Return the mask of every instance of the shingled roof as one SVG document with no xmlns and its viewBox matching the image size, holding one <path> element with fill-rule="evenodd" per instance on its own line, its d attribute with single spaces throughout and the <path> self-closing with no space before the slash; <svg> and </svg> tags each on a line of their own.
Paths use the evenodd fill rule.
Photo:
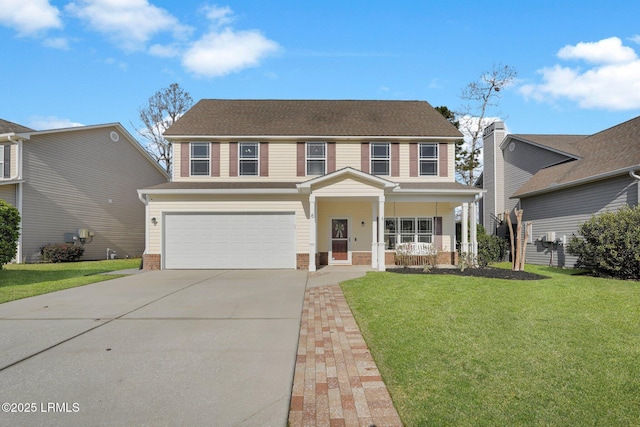
<svg viewBox="0 0 640 427">
<path fill-rule="evenodd" d="M 388 136 L 448 137 L 462 138 L 461 133 L 428 103 L 423 101 L 323 100 L 230 100 L 202 99 L 164 133 L 165 137 L 178 136 Z"/>
<path fill-rule="evenodd" d="M 624 174 L 633 169 L 640 169 L 640 116 L 575 142 L 574 146 L 581 155 L 581 159 L 543 169 L 537 173 L 511 197 L 520 197 L 536 194 L 579 183 L 597 179 L 619 173 Z"/>
<path fill-rule="evenodd" d="M 33 132 L 34 130 L 24 126 L 11 122 L 6 120 L 0 119 L 0 134 L 9 133 L 20 133 Z"/>
<path fill-rule="evenodd" d="M 576 158 L 581 157 L 578 141 L 585 139 L 589 135 L 566 135 L 544 134 L 511 134 L 510 137 L 548 148 Z"/>
</svg>

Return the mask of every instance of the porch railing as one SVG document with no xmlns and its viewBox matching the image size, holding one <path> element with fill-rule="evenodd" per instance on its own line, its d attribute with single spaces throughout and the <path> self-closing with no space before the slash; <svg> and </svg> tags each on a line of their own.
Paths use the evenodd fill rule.
<svg viewBox="0 0 640 427">
<path fill-rule="evenodd" d="M 433 243 L 414 242 L 396 243 L 395 258 L 395 265 L 412 266 L 423 266 L 426 264 L 432 264 L 437 254 Z"/>
</svg>

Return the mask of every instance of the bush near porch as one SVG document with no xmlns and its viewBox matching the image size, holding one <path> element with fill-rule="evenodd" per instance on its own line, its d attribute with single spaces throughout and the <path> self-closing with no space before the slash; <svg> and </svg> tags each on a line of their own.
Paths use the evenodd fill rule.
<svg viewBox="0 0 640 427">
<path fill-rule="evenodd" d="M 634 282 L 571 275 L 571 271 L 528 265 L 527 270 L 550 278 L 542 280 L 527 281 L 487 279 L 449 275 L 406 275 L 373 272 L 362 278 L 345 282 L 341 286 L 402 419 L 406 426 L 535 425 L 638 425 L 640 416 L 640 332 L 640 286 Z M 504 263 L 500 267 L 510 268 L 510 264 Z"/>
</svg>

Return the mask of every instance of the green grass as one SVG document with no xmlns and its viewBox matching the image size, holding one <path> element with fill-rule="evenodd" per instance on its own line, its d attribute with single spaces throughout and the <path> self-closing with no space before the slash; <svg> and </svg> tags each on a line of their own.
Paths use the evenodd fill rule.
<svg viewBox="0 0 640 427">
<path fill-rule="evenodd" d="M 591 426 L 640 425 L 640 283 L 570 275 L 570 271 L 527 265 L 526 270 L 550 277 L 539 281 L 512 281 L 441 275 L 402 275 L 391 273 L 368 273 L 366 277 L 342 283 L 342 288 L 403 421 L 408 426 Z"/>
<path fill-rule="evenodd" d="M 0 303 L 70 288 L 120 277 L 120 275 L 106 275 L 101 273 L 139 267 L 141 259 L 122 259 L 116 260 L 93 261 L 49 264 L 9 264 L 4 266 L 0 273 Z"/>
</svg>

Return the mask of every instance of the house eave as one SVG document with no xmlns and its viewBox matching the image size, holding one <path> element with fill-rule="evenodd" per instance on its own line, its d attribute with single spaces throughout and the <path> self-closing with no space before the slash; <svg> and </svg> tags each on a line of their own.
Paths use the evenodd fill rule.
<svg viewBox="0 0 640 427">
<path fill-rule="evenodd" d="M 138 190 L 138 194 L 141 195 L 254 195 L 296 195 L 300 194 L 299 190 L 295 188 L 287 189 L 280 189 L 274 188 L 264 189 L 256 189 L 249 188 L 245 189 L 144 189 Z"/>
<path fill-rule="evenodd" d="M 506 136 L 502 143 L 499 146 L 500 149 L 504 151 L 508 145 L 509 142 L 515 139 L 515 140 L 552 152 L 577 160 L 583 158 L 573 153 L 567 152 L 538 143 L 525 139 L 521 138 L 516 135 L 510 135 L 512 134 Z"/>
<path fill-rule="evenodd" d="M 517 193 L 511 196 L 510 199 L 517 199 L 526 197 L 530 197 L 538 195 L 552 192 L 569 188 L 613 177 L 627 174 L 631 171 L 636 171 L 640 169 L 640 165 L 636 165 L 613 171 L 580 179 L 559 184 L 552 185 L 546 188 L 519 194 Z"/>
<path fill-rule="evenodd" d="M 164 135 L 165 139 L 174 142 L 183 141 L 206 140 L 206 141 L 217 140 L 250 141 L 262 140 L 307 141 L 332 141 L 336 140 L 345 141 L 439 141 L 453 142 L 461 140 L 463 137 L 425 136 L 383 136 L 361 135 L 352 135 L 348 136 L 340 135 Z"/>
</svg>

